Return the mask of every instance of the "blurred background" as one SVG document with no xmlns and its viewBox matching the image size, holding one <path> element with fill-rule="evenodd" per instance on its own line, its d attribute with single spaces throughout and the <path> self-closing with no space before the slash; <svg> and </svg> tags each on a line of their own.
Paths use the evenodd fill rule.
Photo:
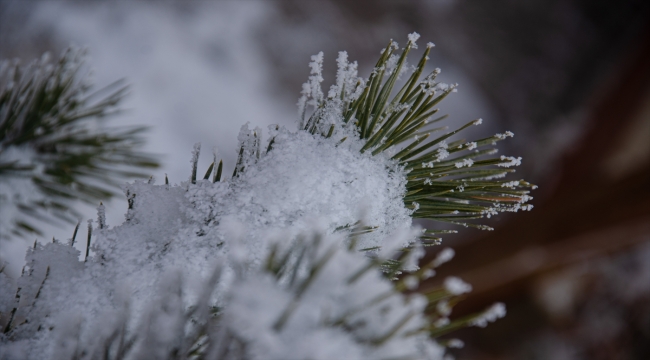
<svg viewBox="0 0 650 360">
<path fill-rule="evenodd" d="M 442 267 L 428 287 L 452 273 L 473 284 L 474 290 L 454 311 L 458 315 L 479 311 L 495 301 L 506 302 L 509 315 L 486 329 L 471 328 L 454 335 L 466 342 L 466 348 L 452 351 L 459 359 L 650 359 L 650 4 L 647 0 L 605 1 L 584 0 L 472 1 L 450 0 L 414 1 L 380 0 L 242 1 L 0 1 L 0 59 L 20 58 L 29 61 L 48 51 L 57 56 L 70 44 L 88 47 L 95 85 L 101 87 L 123 77 L 132 87 L 122 107 L 128 110 L 111 121 L 116 125 L 150 125 L 148 151 L 162 155 L 162 166 L 153 174 L 161 181 L 166 173 L 173 184 L 187 179 L 190 174 L 190 152 L 195 141 L 204 145 L 199 169 L 206 169 L 211 160 L 210 149 L 217 145 L 228 170 L 234 167 L 238 129 L 245 122 L 264 128 L 271 124 L 293 126 L 297 118 L 295 105 L 303 82 L 307 79 L 309 56 L 324 50 L 326 83 L 333 81 L 337 51 L 347 50 L 351 59 L 359 61 L 361 73 L 365 77 L 390 38 L 404 46 L 408 32 L 421 33 L 421 43 L 434 42 L 431 67 L 440 67 L 442 82 L 460 83 L 459 92 L 445 100 L 440 109 L 460 124 L 481 117 L 486 121 L 466 137 L 510 130 L 517 136 L 501 145 L 502 153 L 524 157 L 517 175 L 539 185 L 531 212 L 490 220 L 495 232 L 469 230 L 445 238 L 443 243 L 456 249 L 456 259 Z M 125 198 L 115 198 L 107 207 L 108 225 L 120 225 L 126 210 Z M 0 256 L 6 260 L 25 250 L 23 241 L 4 244 Z M 48 237 L 68 238 L 73 226 L 49 229 Z M 83 212 L 94 218 L 95 209 L 79 205 Z"/>
</svg>

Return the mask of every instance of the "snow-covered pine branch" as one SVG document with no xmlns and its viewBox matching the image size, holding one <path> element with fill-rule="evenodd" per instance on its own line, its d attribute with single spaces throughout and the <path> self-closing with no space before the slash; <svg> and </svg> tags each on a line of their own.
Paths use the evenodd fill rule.
<svg viewBox="0 0 650 360">
<path fill-rule="evenodd" d="M 464 326 L 481 326 L 506 314 L 501 304 L 483 313 L 457 319 L 450 318 L 452 306 L 471 286 L 456 278 L 449 278 L 444 287 L 417 294 L 419 282 L 435 274 L 435 268 L 454 257 L 452 250 L 444 249 L 429 264 L 419 264 L 425 246 L 440 244 L 440 235 L 454 230 L 425 230 L 412 227 L 412 217 L 423 217 L 447 223 L 486 228 L 469 221 L 505 211 L 517 211 L 529 198 L 527 181 L 498 180 L 512 170 L 498 167 L 513 164 L 511 158 L 489 157 L 496 152 L 491 146 L 504 136 L 497 135 L 470 142 L 449 139 L 463 128 L 480 124 L 478 120 L 429 141 L 431 119 L 436 104 L 455 89 L 434 81 L 439 69 L 419 81 L 432 46 L 427 46 L 417 67 L 395 94 L 393 90 L 418 36 L 412 33 L 401 55 L 397 44 L 391 40 L 368 79 L 357 78 L 356 65 L 340 54 L 337 80 L 326 98 L 320 88 L 323 54 L 312 57 L 311 75 L 299 102 L 301 118 L 297 132 L 273 125 L 266 140 L 261 129 L 243 126 L 239 136 L 238 159 L 232 177 L 224 176 L 216 154 L 203 179 L 196 174 L 200 147 L 196 146 L 191 159 L 191 177 L 177 185 L 139 181 L 123 186 L 129 203 L 125 223 L 109 228 L 100 207 L 97 228 L 87 230 L 87 256 L 79 262 L 80 253 L 65 243 L 36 244 L 28 253 L 24 274 L 16 280 L 0 273 L 1 350 L 6 357 L 73 359 L 103 356 L 110 359 L 169 358 L 220 359 L 352 358 L 357 359 L 443 359 L 446 346 L 459 347 L 460 341 L 437 342 L 436 338 Z"/>
</svg>

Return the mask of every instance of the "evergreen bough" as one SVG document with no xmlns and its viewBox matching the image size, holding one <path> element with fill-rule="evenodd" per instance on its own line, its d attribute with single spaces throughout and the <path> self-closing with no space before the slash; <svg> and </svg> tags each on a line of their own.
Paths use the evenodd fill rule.
<svg viewBox="0 0 650 360">
<path fill-rule="evenodd" d="M 441 69 L 435 69 L 421 80 L 433 44 L 429 43 L 417 65 L 402 87 L 393 95 L 398 78 L 406 72 L 407 55 L 415 46 L 418 35 L 412 33 L 405 48 L 398 54 L 399 47 L 391 40 L 384 50 L 368 79 L 356 78 L 356 63 L 348 64 L 346 52 L 339 55 L 339 72 L 336 83 L 325 97 L 320 89 L 322 62 L 322 53 L 312 58 L 312 76 L 303 89 L 303 96 L 299 103 L 303 120 L 300 126 L 303 130 L 329 137 L 333 135 L 337 126 L 353 126 L 365 143 L 360 152 L 371 152 L 373 156 L 387 151 L 408 173 L 404 201 L 406 206 L 414 210 L 412 217 L 490 230 L 490 227 L 466 221 L 495 215 L 499 212 L 525 210 L 533 207 L 524 204 L 529 200 L 528 192 L 535 186 L 525 181 L 499 180 L 514 170 L 509 167 L 519 165 L 521 158 L 494 155 L 498 151 L 493 147 L 499 141 L 514 136 L 510 131 L 470 142 L 464 140 L 446 141 L 468 127 L 482 124 L 482 119 L 473 120 L 457 129 L 438 136 L 431 135 L 448 129 L 438 125 L 447 115 L 436 117 L 439 110 L 435 106 L 456 89 L 456 85 L 443 84 L 435 80 Z M 331 123 L 335 113 L 343 118 L 342 124 Z M 304 115 L 309 104 L 315 109 L 309 118 Z"/>
<path fill-rule="evenodd" d="M 62 220 L 75 223 L 81 215 L 72 208 L 75 199 L 91 204 L 111 197 L 126 178 L 147 176 L 149 170 L 158 166 L 157 160 L 151 155 L 140 151 L 144 143 L 144 127 L 106 127 L 103 120 L 119 112 L 118 105 L 128 89 L 119 81 L 95 92 L 89 83 L 84 62 L 85 50 L 70 48 L 53 64 L 48 55 L 25 66 L 17 60 L 0 62 L 0 188 L 0 212 L 5 219 L 0 220 L 0 239 L 15 235 L 22 236 L 32 233 L 40 234 L 38 221 Z"/>
<path fill-rule="evenodd" d="M 90 219 L 84 263 L 77 262 L 78 252 L 63 244 L 36 245 L 28 254 L 27 269 L 17 281 L 0 276 L 0 285 L 14 290 L 0 317 L 4 333 L 0 339 L 6 345 L 32 342 L 40 331 L 50 335 L 49 355 L 63 359 L 99 358 L 214 359 L 296 358 L 443 359 L 446 347 L 462 346 L 462 341 L 439 338 L 465 326 L 482 326 L 505 315 L 504 304 L 496 304 L 481 313 L 450 320 L 451 309 L 472 287 L 456 277 L 446 278 L 442 287 L 420 294 L 415 291 L 420 281 L 436 274 L 434 269 L 454 257 L 452 249 L 443 249 L 430 263 L 417 265 L 424 246 L 440 244 L 439 235 L 453 230 L 406 230 L 398 227 L 388 231 L 360 216 L 357 222 L 299 227 L 302 209 L 290 209 L 298 218 L 279 217 L 286 226 L 282 236 L 267 234 L 268 222 L 242 224 L 261 231 L 237 230 L 224 204 L 235 204 L 235 214 L 260 199 L 248 199 L 246 194 L 258 194 L 245 186 L 255 184 L 265 167 L 281 159 L 296 143 L 313 144 L 324 151 L 356 151 L 361 165 L 377 160 L 390 182 L 403 176 L 400 205 L 411 216 L 484 229 L 488 227 L 471 221 L 506 211 L 529 210 L 529 182 L 502 180 L 521 159 L 494 155 L 497 150 L 488 147 L 513 134 L 500 134 L 475 141 L 450 141 L 451 136 L 481 121 L 477 120 L 431 140 L 430 135 L 445 128 L 429 128 L 445 117 L 431 119 L 437 111 L 434 107 L 456 87 L 435 82 L 438 69 L 420 80 L 432 45 L 428 45 L 421 59 L 402 87 L 393 95 L 399 77 L 406 72 L 406 55 L 416 47 L 417 34 L 411 34 L 402 54 L 391 40 L 367 80 L 357 76 L 356 63 L 349 63 L 345 52 L 339 54 L 337 80 L 325 97 L 321 87 L 322 53 L 312 57 L 310 80 L 304 86 L 298 105 L 301 117 L 297 134 L 272 126 L 270 140 L 263 146 L 261 129 L 242 128 L 237 162 L 231 179 L 226 179 L 217 152 L 202 180 L 198 176 L 199 143 L 194 147 L 190 180 L 177 185 L 138 182 L 125 186 L 128 203 L 126 222 L 115 230 L 108 229 L 102 205 L 98 210 L 98 225 L 93 231 Z M 85 320 L 48 320 L 54 306 L 38 298 L 62 296 L 60 287 L 69 277 L 99 279 L 83 290 L 111 295 L 95 297 L 109 313 L 102 322 L 92 310 L 78 309 L 94 318 Z M 134 251 L 137 267 L 127 275 L 156 284 L 156 293 L 151 292 L 152 284 L 136 284 L 138 291 L 117 297 L 105 282 L 121 272 L 121 261 Z M 197 272 L 159 275 L 171 260 Z M 202 280 L 200 291 L 188 292 L 185 275 Z M 169 218 L 175 209 L 163 204 L 164 197 L 183 209 L 178 218 Z M 257 204 L 262 215 L 274 211 L 266 203 Z M 140 235 L 125 242 L 118 238 L 130 232 Z M 353 174 L 343 184 L 352 184 L 360 174 L 342 169 Z M 387 215 L 390 221 L 399 221 L 399 212 Z M 276 179 L 263 179 L 262 186 L 272 186 Z M 245 194 L 243 203 L 232 202 L 241 193 Z M 139 271 L 156 278 L 137 277 Z M 70 242 L 74 244 L 78 226 Z M 377 245 L 367 246 L 369 238 Z M 333 169 L 322 169 L 322 176 Z"/>
</svg>

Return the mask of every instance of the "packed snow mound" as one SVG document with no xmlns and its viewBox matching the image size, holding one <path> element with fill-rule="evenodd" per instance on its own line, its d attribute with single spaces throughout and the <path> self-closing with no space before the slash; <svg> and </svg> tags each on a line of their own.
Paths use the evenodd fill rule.
<svg viewBox="0 0 650 360">
<path fill-rule="evenodd" d="M 99 207 L 96 228 L 89 220 L 90 248 L 87 257 L 65 243 L 37 244 L 28 253 L 25 275 L 16 282 L 1 275 L 4 292 L 13 294 L 20 288 L 21 303 L 12 322 L 15 329 L 5 341 L 5 355 L 23 354 L 25 358 L 72 358 L 75 351 L 60 347 L 63 339 L 86 348 L 88 353 L 121 324 L 114 319 L 130 319 L 131 325 L 165 323 L 155 336 L 162 352 L 187 333 L 179 332 L 185 310 L 194 307 L 215 268 L 221 269 L 219 280 L 204 302 L 223 310 L 218 325 L 248 344 L 246 354 L 251 358 L 284 358 L 298 354 L 324 359 L 335 357 L 374 358 L 379 355 L 427 354 L 437 359 L 444 351 L 424 334 L 380 345 L 370 343 L 392 331 L 393 326 L 408 317 L 399 330 L 405 333 L 423 327 L 427 321 L 423 314 L 426 301 L 415 295 L 408 297 L 394 291 L 394 285 L 376 269 L 363 275 L 363 281 L 349 282 L 350 276 L 366 266 L 370 259 L 357 249 L 383 246 L 388 253 L 414 242 L 417 234 L 411 230 L 411 218 L 403 203 L 406 181 L 404 172 L 395 162 L 384 156 L 373 156 L 359 152 L 362 143 L 352 134 L 345 142 L 301 131 L 273 130 L 263 152 L 254 149 L 261 147 L 261 130 L 255 129 L 256 142 L 247 148 L 246 139 L 252 132 L 245 126 L 242 130 L 242 147 L 251 155 L 242 157 L 237 175 L 228 181 L 189 180 L 176 185 L 139 181 L 123 186 L 129 205 L 124 224 L 111 228 L 106 224 L 103 206 Z M 295 251 L 292 246 L 308 237 L 314 254 L 295 270 L 296 275 L 275 277 L 267 273 L 265 261 L 274 250 Z M 302 300 L 282 332 L 276 328 L 278 319 L 296 299 L 296 288 L 290 285 L 309 278 L 309 270 L 328 249 L 335 250 Z M 324 319 L 348 319 L 358 324 L 353 335 L 339 323 L 323 326 Z M 358 222 L 378 229 L 355 237 L 355 245 L 349 249 L 350 231 L 361 226 Z M 384 294 L 395 293 L 378 303 L 381 308 L 363 305 Z M 3 296 L 2 312 L 14 306 L 14 296 Z M 147 347 L 152 343 L 138 342 L 134 354 Z M 410 254 L 414 265 L 421 253 L 415 249 Z M 176 312 L 160 311 L 169 306 L 178 308 Z M 176 287 L 184 296 L 174 295 Z M 192 162 L 199 156 L 197 147 Z"/>
<path fill-rule="evenodd" d="M 331 260 L 325 263 L 318 275 L 309 285 L 309 290 L 299 295 L 300 302 L 295 303 L 300 286 L 282 285 L 271 275 L 249 277 L 243 281 L 235 281 L 224 314 L 224 320 L 236 336 L 249 340 L 251 354 L 260 359 L 384 359 L 397 358 L 442 359 L 445 350 L 429 338 L 428 333 L 420 331 L 431 322 L 424 313 L 428 303 L 424 296 L 417 294 L 406 296 L 395 292 L 394 284 L 378 271 L 368 271 L 355 281 L 348 281 L 367 265 L 368 259 L 362 259 L 359 252 L 345 250 L 336 244 L 343 239 L 334 237 L 321 238 L 319 245 L 315 238 L 307 238 L 307 256 L 313 256 L 315 265 L 332 251 Z M 308 278 L 307 274 L 299 274 L 297 283 Z M 293 274 L 289 273 L 284 280 L 289 283 Z M 307 262 L 304 268 L 309 269 L 313 264 Z M 277 314 L 283 315 L 290 309 L 286 318 Z M 282 245 L 277 252 L 282 253 Z"/>
<path fill-rule="evenodd" d="M 248 241 L 257 241 L 261 234 L 270 231 L 289 228 L 299 231 L 307 230 L 316 219 L 331 232 L 340 227 L 353 224 L 361 219 L 366 225 L 377 227 L 377 231 L 383 236 L 410 228 L 411 218 L 403 203 L 406 180 L 404 172 L 392 161 L 384 157 L 360 153 L 361 141 L 350 139 L 339 144 L 340 140 L 324 138 L 304 131 L 292 132 L 281 128 L 273 137 L 272 150 L 244 169 L 226 190 L 207 181 L 197 182 L 196 186 L 190 186 L 187 197 L 193 206 L 189 207 L 188 215 L 198 223 L 208 224 L 201 231 L 209 232 L 222 218 L 235 219 L 246 226 Z M 366 247 L 379 246 L 378 236 L 364 238 L 360 245 Z M 250 244 L 256 248 L 260 244 Z"/>
<path fill-rule="evenodd" d="M 406 180 L 403 172 L 387 160 L 360 153 L 353 145 L 354 139 L 337 147 L 337 141 L 304 132 L 291 133 L 284 131 L 275 137 L 272 151 L 258 162 L 257 166 L 244 173 L 241 180 L 236 186 L 235 201 L 242 205 L 239 211 L 242 221 L 281 227 L 294 224 L 307 216 L 325 220 L 332 228 L 359 221 L 360 210 L 366 210 L 364 221 L 389 233 L 396 228 L 410 225 L 410 217 L 403 205 Z"/>
</svg>

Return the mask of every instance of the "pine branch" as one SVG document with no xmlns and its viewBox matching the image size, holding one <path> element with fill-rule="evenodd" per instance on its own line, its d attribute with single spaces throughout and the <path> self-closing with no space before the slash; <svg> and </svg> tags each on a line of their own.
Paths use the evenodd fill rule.
<svg viewBox="0 0 650 360">
<path fill-rule="evenodd" d="M 408 43 L 398 55 L 399 46 L 393 41 L 385 48 L 368 80 L 356 77 L 356 63 L 348 64 L 346 53 L 340 53 L 337 83 L 331 88 L 327 98 L 317 96 L 318 91 L 304 92 L 299 104 L 303 115 L 307 105 L 312 104 L 314 110 L 307 121 L 303 120 L 303 129 L 315 133 L 332 136 L 332 127 L 327 120 L 334 113 L 339 112 L 344 124 L 351 123 L 365 143 L 360 152 L 370 152 L 374 155 L 386 153 L 407 171 L 407 192 L 404 198 L 405 205 L 413 211 L 412 217 L 490 230 L 489 226 L 480 225 L 464 221 L 493 216 L 501 212 L 514 212 L 533 208 L 525 203 L 533 198 L 528 195 L 536 186 L 525 181 L 505 181 L 499 180 L 515 170 L 508 168 L 519 165 L 521 158 L 495 156 L 498 150 L 493 147 L 498 142 L 514 135 L 510 132 L 472 141 L 460 140 L 447 144 L 452 137 L 469 127 L 482 124 L 482 119 L 474 120 L 455 130 L 436 137 L 430 135 L 447 127 L 430 128 L 430 124 L 436 124 L 448 116 L 432 118 L 439 111 L 434 107 L 455 90 L 457 85 L 448 85 L 435 81 L 440 69 L 434 70 L 424 78 L 420 78 L 429 59 L 429 54 L 433 44 L 429 43 L 412 73 L 399 90 L 395 87 L 404 69 L 409 52 L 416 47 L 417 34 L 410 34 Z M 312 75 L 305 88 L 320 87 L 313 79 L 319 79 L 322 60 L 320 56 L 312 58 Z"/>
<path fill-rule="evenodd" d="M 105 119 L 119 113 L 118 105 L 128 90 L 120 80 L 95 92 L 87 80 L 87 69 L 84 63 L 85 51 L 71 48 L 64 52 L 57 62 L 51 63 L 47 54 L 39 60 L 24 66 L 17 61 L 10 62 L 6 61 L 0 65 L 0 182 L 9 183 L 16 187 L 23 183 L 31 194 L 20 194 L 20 189 L 14 189 L 18 194 L 0 191 L 0 207 L 10 206 L 13 201 L 22 215 L 11 220 L 11 229 L 0 234 L 0 238 L 13 234 L 22 235 L 32 232 L 39 233 L 38 226 L 33 223 L 33 219 L 51 221 L 62 220 L 75 223 L 79 216 L 72 207 L 74 199 L 95 204 L 116 194 L 119 185 L 125 178 L 147 176 L 146 170 L 159 166 L 157 160 L 151 155 L 140 151 L 144 144 L 145 127 L 105 127 Z"/>
<path fill-rule="evenodd" d="M 447 277 L 441 287 L 418 293 L 416 289 L 455 253 L 445 248 L 432 260 L 417 267 L 425 246 L 440 245 L 440 236 L 454 230 L 410 230 L 411 215 L 445 223 L 488 229 L 474 221 L 505 211 L 525 209 L 531 183 L 502 180 L 521 159 L 501 156 L 490 145 L 513 135 L 507 132 L 471 142 L 452 139 L 459 132 L 482 121 L 476 120 L 436 137 L 431 135 L 446 128 L 428 126 L 445 118 L 429 119 L 437 113 L 436 105 L 456 88 L 435 82 L 438 69 L 420 81 L 432 45 L 428 45 L 417 67 L 399 90 L 395 89 L 418 35 L 412 33 L 402 54 L 391 40 L 367 80 L 356 76 L 356 63 L 349 64 L 346 53 L 340 53 L 336 83 L 325 96 L 320 88 L 323 54 L 312 57 L 311 74 L 298 105 L 302 120 L 299 133 L 272 127 L 268 145 L 262 147 L 262 130 L 244 125 L 240 131 L 237 163 L 231 180 L 222 180 L 223 164 L 216 151 L 202 180 L 198 168 L 200 144 L 194 145 L 190 178 L 180 185 L 155 185 L 154 179 L 127 185 L 128 221 L 114 229 L 108 228 L 102 204 L 98 209 L 96 230 L 89 219 L 85 255 L 80 262 L 77 249 L 57 242 L 36 246 L 28 253 L 29 271 L 16 282 L 6 282 L 14 295 L 0 324 L 5 330 L 0 342 L 23 333 L 33 337 L 25 343 L 77 344 L 54 348 L 56 358 L 100 357 L 107 358 L 235 358 L 328 356 L 333 346 L 341 358 L 390 358 L 443 358 L 441 346 L 453 343 L 433 340 L 465 326 L 483 326 L 505 315 L 504 304 L 496 304 L 485 312 L 450 320 L 451 310 L 473 287 L 456 277 Z M 37 131 L 30 132 L 24 112 L 12 99 L 2 117 L 9 150 L 23 146 L 31 151 L 27 162 L 18 157 L 3 164 L 6 173 L 22 174 L 40 187 L 38 166 L 48 169 L 42 158 L 55 158 L 59 152 L 39 154 Z M 87 325 L 54 323 L 57 333 L 40 332 L 70 300 L 82 298 L 88 318 L 101 325 L 99 333 Z M 82 118 L 57 125 L 74 134 L 62 149 L 70 153 L 87 145 L 125 142 L 125 137 L 111 140 L 80 125 Z M 111 286 L 134 274 L 142 283 L 129 294 L 139 312 L 132 313 L 128 305 L 114 304 L 110 322 L 95 315 L 112 305 L 102 301 L 117 298 Z M 387 201 L 372 204 L 387 212 L 371 218 L 389 231 L 340 214 L 357 209 L 362 192 L 379 198 L 388 194 Z M 101 192 L 74 179 L 74 186 L 47 178 L 62 210 L 79 193 L 98 198 Z M 90 157 L 70 173 L 80 177 L 121 164 Z M 327 211 L 309 208 L 303 199 L 325 198 L 339 190 Z M 71 67 L 63 67 L 57 71 L 50 69 L 53 84 L 59 84 Z M 61 112 L 54 105 L 39 118 L 56 122 Z M 199 285 L 202 270 L 214 265 L 219 264 L 206 283 Z M 323 228 L 302 223 L 306 218 L 318 216 L 326 221 Z M 287 173 L 308 184 L 302 188 L 281 177 Z M 354 186 L 348 185 L 364 176 L 378 181 Z M 269 235 L 269 229 L 284 229 L 286 235 Z M 301 346 L 325 341 L 333 342 L 305 349 Z M 239 219 L 246 219 L 249 229 L 240 229 Z M 45 279 L 35 276 L 35 269 L 44 270 Z M 74 242 L 80 223 L 76 226 L 70 244 Z M 33 74 L 31 83 L 44 80 Z M 55 202 L 42 202 L 50 210 Z M 193 279 L 183 286 L 186 274 Z M 192 273 L 177 272 L 177 266 Z M 47 134 L 58 134 L 55 126 Z M 89 294 L 73 293 L 90 289 Z"/>
</svg>

